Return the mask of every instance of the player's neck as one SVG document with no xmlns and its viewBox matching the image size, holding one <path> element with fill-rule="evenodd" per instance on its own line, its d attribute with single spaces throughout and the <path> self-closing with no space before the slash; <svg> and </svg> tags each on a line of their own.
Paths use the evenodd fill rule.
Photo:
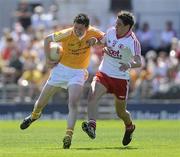
<svg viewBox="0 0 180 157">
<path fill-rule="evenodd" d="M 118 39 L 121 38 L 128 36 L 131 34 L 132 30 L 128 30 L 121 32 L 117 32 L 116 35 Z"/>
<path fill-rule="evenodd" d="M 81 40 L 86 36 L 87 32 L 86 30 L 82 36 L 78 36 L 74 31 L 73 29 L 73 34 L 80 40 Z"/>
</svg>

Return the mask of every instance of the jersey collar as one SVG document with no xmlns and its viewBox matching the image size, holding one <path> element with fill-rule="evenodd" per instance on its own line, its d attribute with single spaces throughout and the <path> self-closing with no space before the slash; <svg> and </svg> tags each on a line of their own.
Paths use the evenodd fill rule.
<svg viewBox="0 0 180 157">
<path fill-rule="evenodd" d="M 80 40 L 81 40 L 86 36 L 87 32 L 86 30 L 84 34 L 84 35 L 80 37 L 78 37 L 75 33 L 73 29 L 73 35 L 75 36 Z"/>
<path fill-rule="evenodd" d="M 125 37 L 126 38 L 130 36 L 132 32 L 132 29 L 129 30 L 129 31 L 122 36 L 118 36 L 116 32 L 116 36 L 118 40 L 119 39 Z"/>
</svg>

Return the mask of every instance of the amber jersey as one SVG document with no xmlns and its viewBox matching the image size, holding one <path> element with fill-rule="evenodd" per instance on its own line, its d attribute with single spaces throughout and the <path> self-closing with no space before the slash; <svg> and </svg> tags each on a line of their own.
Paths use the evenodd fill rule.
<svg viewBox="0 0 180 157">
<path fill-rule="evenodd" d="M 81 39 L 76 36 L 73 31 L 73 27 L 71 28 L 65 29 L 58 32 L 53 33 L 52 35 L 55 42 L 60 42 L 62 47 L 62 56 L 60 62 L 62 64 L 69 67 L 76 69 L 84 69 L 88 67 L 90 59 L 90 48 L 87 44 L 86 41 L 92 37 L 96 37 L 94 38 L 100 39 L 103 37 L 104 33 L 97 29 L 91 26 L 90 26 L 86 32 L 86 34 Z"/>
</svg>

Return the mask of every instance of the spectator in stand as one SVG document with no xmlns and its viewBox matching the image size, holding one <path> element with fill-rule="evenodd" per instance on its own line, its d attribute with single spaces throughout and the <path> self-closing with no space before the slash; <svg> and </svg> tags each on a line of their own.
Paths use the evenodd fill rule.
<svg viewBox="0 0 180 157">
<path fill-rule="evenodd" d="M 147 69 L 146 67 L 143 69 L 142 70 L 139 75 L 140 75 L 136 82 L 135 81 L 135 85 L 134 92 L 132 94 L 132 98 L 137 100 L 142 99 L 148 98 L 152 95 L 151 91 L 152 93 L 152 86 L 150 74 Z"/>
<path fill-rule="evenodd" d="M 154 49 L 153 42 L 153 35 L 152 31 L 151 31 L 148 23 L 146 22 L 142 25 L 142 29 L 140 29 L 137 33 L 137 37 L 139 40 L 142 46 L 141 52 L 144 57 L 147 52 L 148 51 Z"/>
<path fill-rule="evenodd" d="M 25 49 L 26 49 L 30 41 L 30 36 L 25 32 L 23 27 L 22 26 L 19 22 L 18 22 L 14 24 L 14 28 L 12 32 L 11 33 L 14 41 L 16 42 L 16 46 L 17 46 L 20 52 L 21 52 Z"/>
<path fill-rule="evenodd" d="M 4 65 L 2 69 L 3 74 L 5 79 L 4 78 L 6 84 L 8 82 L 14 83 L 17 83 L 17 81 L 21 75 L 22 71 L 23 65 L 20 59 L 20 53 L 16 43 L 13 39 L 12 36 L 7 36 L 5 45 L 6 45 L 3 50 L 1 56 L 2 54 L 2 60 L 4 63 Z"/>
<path fill-rule="evenodd" d="M 161 43 L 158 51 L 164 51 L 168 53 L 169 53 L 171 47 L 171 43 L 173 38 L 176 37 L 176 31 L 174 30 L 172 21 L 167 21 L 165 26 L 165 30 L 161 33 L 161 38 L 160 36 L 161 40 Z"/>
<path fill-rule="evenodd" d="M 144 57 L 147 52 L 148 51 L 153 49 L 153 35 L 152 31 L 151 31 L 148 23 L 146 22 L 142 25 L 142 29 L 140 29 L 137 33 L 137 37 L 139 40 L 142 46 L 142 54 Z"/>
<path fill-rule="evenodd" d="M 170 66 L 169 62 L 170 64 L 169 58 L 166 52 L 165 51 L 161 51 L 156 59 L 156 66 L 155 68 L 153 80 L 152 79 L 153 93 L 156 94 L 158 92 L 165 92 L 169 89 L 169 85 L 168 72 Z"/>
<path fill-rule="evenodd" d="M 153 50 L 151 50 L 147 52 L 145 57 L 146 61 L 147 70 L 148 70 L 152 78 L 153 77 L 155 76 L 155 73 L 157 65 L 157 52 Z"/>
<path fill-rule="evenodd" d="M 0 53 L 1 55 L 2 51 L 6 45 L 6 38 L 11 35 L 10 29 L 8 28 L 3 28 L 2 34 L 3 33 L 1 37 L 0 38 Z"/>
<path fill-rule="evenodd" d="M 31 24 L 31 16 L 32 12 L 31 14 L 31 9 L 29 4 L 27 0 L 21 0 L 18 5 L 18 7 L 15 13 L 15 17 L 17 17 L 17 21 L 20 22 L 24 29 L 24 30 L 28 30 L 27 29 Z"/>
<path fill-rule="evenodd" d="M 33 99 L 34 97 L 35 94 L 36 96 L 39 92 L 39 87 L 41 83 L 42 77 L 43 77 L 42 73 L 38 68 L 38 62 L 37 53 L 30 49 L 25 52 L 24 52 L 23 56 L 24 62 L 24 71 L 21 77 L 18 82 L 20 90 L 20 100 L 23 101 L 29 101 Z M 29 88 L 26 87 L 29 86 Z M 25 94 L 28 93 L 27 95 Z M 26 89 L 26 93 L 25 91 Z"/>
<path fill-rule="evenodd" d="M 32 26 L 35 30 L 39 27 L 41 26 L 45 26 L 46 25 L 44 9 L 43 6 L 39 6 L 41 5 L 37 6 L 34 8 L 34 11 L 31 17 L 32 25 Z"/>
</svg>

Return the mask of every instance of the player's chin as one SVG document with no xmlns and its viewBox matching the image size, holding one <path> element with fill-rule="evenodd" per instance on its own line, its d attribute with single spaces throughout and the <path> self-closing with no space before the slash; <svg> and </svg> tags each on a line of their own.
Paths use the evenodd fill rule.
<svg viewBox="0 0 180 157">
<path fill-rule="evenodd" d="M 79 38 L 84 37 L 82 36 L 86 33 L 84 32 L 77 32 L 77 34 Z"/>
<path fill-rule="evenodd" d="M 75 32 L 78 37 L 81 37 L 82 35 L 82 33 L 80 32 Z"/>
</svg>

